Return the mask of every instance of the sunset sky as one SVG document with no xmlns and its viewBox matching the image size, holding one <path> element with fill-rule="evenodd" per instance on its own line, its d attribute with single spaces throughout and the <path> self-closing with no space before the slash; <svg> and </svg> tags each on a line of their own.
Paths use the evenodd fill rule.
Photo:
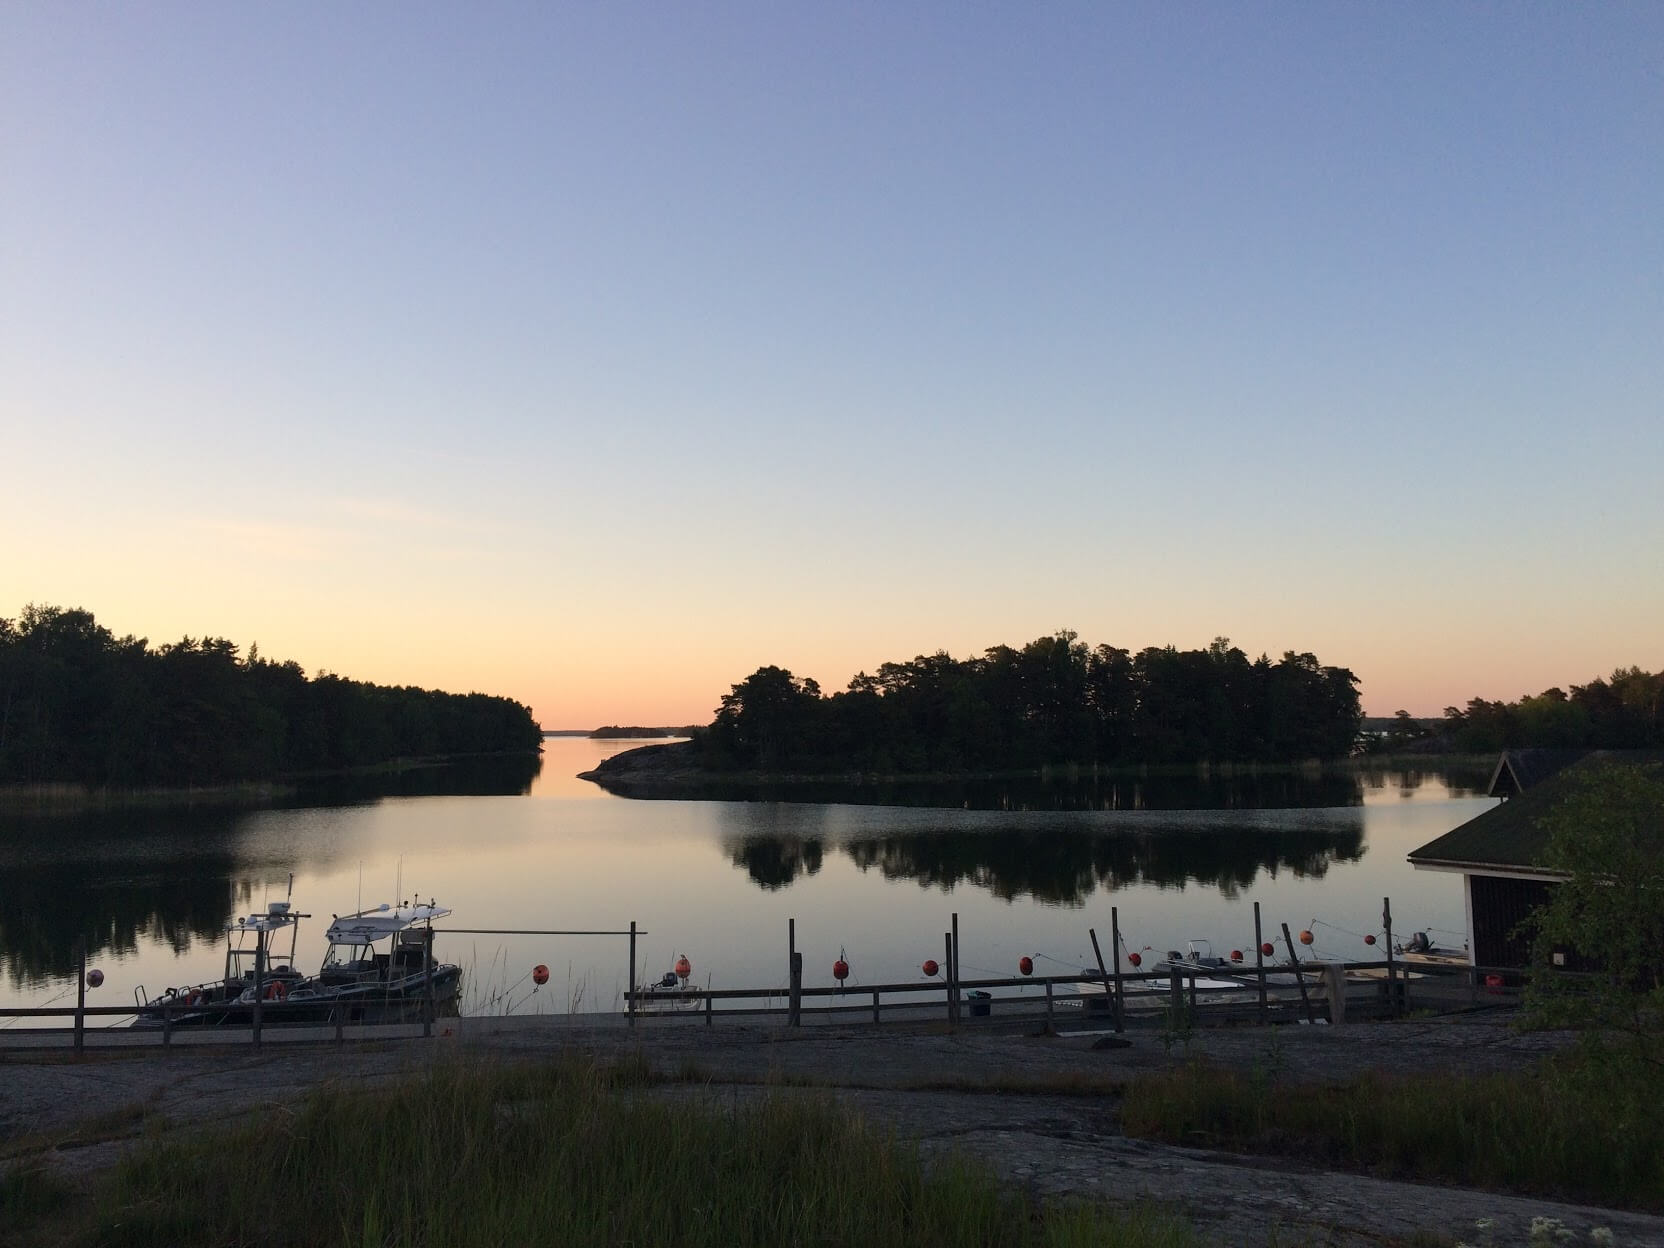
<svg viewBox="0 0 1664 1248">
<path fill-rule="evenodd" d="M 1253 655 L 1302 649 L 1357 672 L 1369 714 L 1528 694 L 1664 657 L 1664 5 L 927 3 L 70 5 L 22 0 L 0 10 L 0 616 L 34 603 L 88 607 L 113 631 L 163 642 L 208 634 L 359 679 L 512 695 L 549 727 L 706 722 L 727 687 L 769 662 L 840 689 L 856 671 L 944 648 L 960 658 L 1068 628 L 1092 644 L 1202 646 L 1222 634 Z"/>
</svg>

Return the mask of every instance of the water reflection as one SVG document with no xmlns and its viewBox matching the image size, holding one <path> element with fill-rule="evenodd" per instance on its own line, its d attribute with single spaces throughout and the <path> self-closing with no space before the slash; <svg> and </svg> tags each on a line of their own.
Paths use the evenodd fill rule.
<svg viewBox="0 0 1664 1248">
<path fill-rule="evenodd" d="M 1443 782 L 1455 797 L 1484 791 L 1490 772 L 1470 769 L 1326 768 L 1314 765 L 1308 768 L 1232 768 L 1149 771 L 1134 774 L 1075 767 L 1051 768 L 1037 776 L 989 777 L 954 780 L 737 782 L 697 780 L 636 792 L 626 784 L 613 784 L 628 796 L 823 805 L 867 805 L 1015 812 L 1194 810 L 1327 809 L 1361 805 L 1368 791 L 1395 788 L 1407 795 L 1429 782 Z"/>
<path fill-rule="evenodd" d="M 1263 873 L 1274 878 L 1284 870 L 1298 877 L 1322 877 L 1336 862 L 1356 862 L 1365 853 L 1362 818 L 1350 811 L 1338 811 L 1335 818 L 1287 824 L 1205 822 L 1185 828 L 1152 825 L 1097 830 L 1051 827 L 960 830 L 944 828 L 852 839 L 836 846 L 863 872 L 875 871 L 887 880 L 912 880 L 922 888 L 950 889 L 966 884 L 1008 901 L 1026 897 L 1048 904 L 1080 908 L 1092 895 L 1148 883 L 1167 888 L 1196 884 L 1217 888 L 1225 897 L 1235 897 Z M 777 890 L 820 870 L 827 845 L 819 838 L 750 836 L 726 845 L 732 861 L 764 889 Z"/>
<path fill-rule="evenodd" d="M 90 960 L 131 955 L 143 945 L 160 945 L 181 956 L 196 942 L 218 943 L 228 923 L 262 905 L 265 897 L 282 897 L 290 871 L 338 862 L 350 850 L 327 818 L 310 822 L 285 818 L 281 835 L 274 835 L 269 812 L 211 807 L 83 811 L 67 814 L 10 814 L 0 821 L 0 956 L 13 989 L 75 975 L 75 942 L 85 936 Z M 288 810 L 362 805 L 388 797 L 517 795 L 528 792 L 542 760 L 534 757 L 492 757 L 380 775 L 311 781 L 275 806 Z"/>
</svg>

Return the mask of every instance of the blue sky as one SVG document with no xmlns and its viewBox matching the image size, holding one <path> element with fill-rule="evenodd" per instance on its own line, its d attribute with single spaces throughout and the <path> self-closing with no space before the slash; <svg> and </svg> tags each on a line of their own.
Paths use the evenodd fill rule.
<svg viewBox="0 0 1664 1248">
<path fill-rule="evenodd" d="M 210 633 L 361 678 L 516 695 L 550 725 L 705 719 L 727 686 L 768 661 L 839 687 L 858 669 L 942 647 L 960 655 L 1070 627 L 1093 643 L 1202 645 L 1222 633 L 1250 651 L 1308 650 L 1358 672 L 1372 713 L 1518 695 L 1637 663 L 1656 670 L 1664 595 L 1664 10 L 1654 5 L 1271 6 L 925 5 L 73 7 L 23 3 L 0 12 L 0 394 L 9 487 L 0 503 L 0 614 L 32 601 L 89 606 L 112 628 L 161 640 Z"/>
</svg>

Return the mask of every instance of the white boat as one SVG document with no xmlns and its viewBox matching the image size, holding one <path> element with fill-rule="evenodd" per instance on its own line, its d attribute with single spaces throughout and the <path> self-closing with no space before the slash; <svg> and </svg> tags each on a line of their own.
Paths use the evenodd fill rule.
<svg viewBox="0 0 1664 1248">
<path fill-rule="evenodd" d="M 269 903 L 266 913 L 247 916 L 228 926 L 225 977 L 220 981 L 167 989 L 153 999 L 142 996 L 133 1026 L 251 1026 L 257 1004 L 262 1024 L 311 1023 L 379 1023 L 418 1020 L 426 1008 L 454 1014 L 461 973 L 456 965 L 430 962 L 432 922 L 451 912 L 431 902 L 380 907 L 334 918 L 326 934 L 327 948 L 319 973 L 308 977 L 293 968 L 299 921 L 312 916 L 293 912 L 288 901 Z M 286 931 L 287 952 L 278 948 Z"/>
</svg>

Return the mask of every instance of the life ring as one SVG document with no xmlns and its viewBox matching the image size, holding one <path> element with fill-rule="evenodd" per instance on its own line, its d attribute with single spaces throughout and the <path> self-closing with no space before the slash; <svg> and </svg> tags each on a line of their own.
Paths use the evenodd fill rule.
<svg viewBox="0 0 1664 1248">
<path fill-rule="evenodd" d="M 273 980 L 266 985 L 264 992 L 264 999 L 268 1001 L 281 1001 L 287 998 L 288 992 L 287 986 L 282 980 Z"/>
</svg>

